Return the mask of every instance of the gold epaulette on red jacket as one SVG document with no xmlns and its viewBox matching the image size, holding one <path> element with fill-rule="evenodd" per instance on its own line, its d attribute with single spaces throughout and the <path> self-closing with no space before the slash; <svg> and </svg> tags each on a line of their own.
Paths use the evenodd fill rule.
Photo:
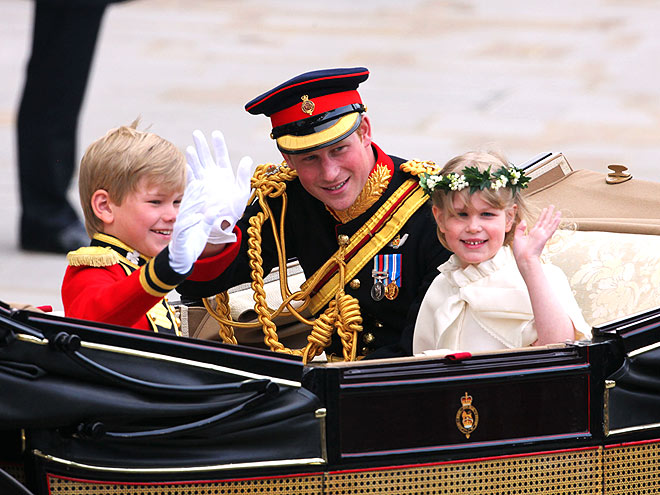
<svg viewBox="0 0 660 495">
<path fill-rule="evenodd" d="M 69 263 L 73 266 L 83 266 L 104 267 L 118 264 L 123 268 L 127 275 L 141 268 L 139 276 L 140 283 L 145 291 L 149 294 L 158 297 L 162 297 L 166 295 L 185 279 L 186 275 L 179 274 L 173 271 L 169 265 L 167 248 L 153 258 L 148 258 L 113 236 L 97 232 L 93 237 L 90 247 L 82 248 L 68 254 Z"/>
<path fill-rule="evenodd" d="M 82 247 L 67 254 L 67 260 L 70 266 L 80 266 L 103 267 L 115 265 L 120 261 L 120 255 L 109 247 L 93 246 L 88 247 Z"/>
</svg>

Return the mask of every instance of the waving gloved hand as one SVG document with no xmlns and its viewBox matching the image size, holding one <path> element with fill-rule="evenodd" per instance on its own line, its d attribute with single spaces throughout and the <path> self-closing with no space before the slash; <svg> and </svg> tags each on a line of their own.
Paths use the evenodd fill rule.
<svg viewBox="0 0 660 495">
<path fill-rule="evenodd" d="M 217 200 L 206 195 L 204 189 L 204 184 L 199 180 L 192 180 L 187 184 L 173 229 L 169 247 L 169 265 L 176 273 L 187 274 L 206 246 L 210 232 L 218 215 L 219 205 Z"/>
<path fill-rule="evenodd" d="M 190 177 L 194 180 L 198 180 L 204 184 L 204 194 L 210 198 L 217 198 L 219 206 L 218 213 L 208 238 L 208 242 L 212 244 L 223 244 L 237 241 L 233 231 L 235 224 L 242 216 L 250 196 L 250 181 L 253 171 L 253 160 L 249 157 L 243 157 L 240 161 L 235 174 L 232 168 L 223 135 L 220 131 L 216 130 L 212 132 L 212 142 L 215 154 L 214 159 L 204 135 L 201 131 L 196 130 L 192 133 L 195 146 L 190 146 L 186 149 L 186 153 Z"/>
</svg>

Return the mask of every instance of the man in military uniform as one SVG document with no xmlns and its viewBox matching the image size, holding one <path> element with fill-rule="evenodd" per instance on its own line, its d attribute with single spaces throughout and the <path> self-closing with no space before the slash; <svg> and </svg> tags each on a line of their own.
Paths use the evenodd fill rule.
<svg viewBox="0 0 660 495">
<path fill-rule="evenodd" d="M 412 334 L 419 305 L 431 280 L 437 275 L 437 268 L 451 254 L 440 245 L 431 213 L 418 187 L 416 177 L 400 168 L 406 160 L 385 154 L 372 140 L 371 124 L 357 88 L 370 75 L 366 68 L 321 70 L 302 74 L 263 94 L 246 104 L 247 112 L 269 116 L 273 127 L 271 134 L 289 167 L 298 176 L 286 183 L 287 205 L 284 229 L 287 257 L 298 259 L 308 279 L 336 254 L 339 245 L 348 243 L 345 253 L 348 261 L 344 287 L 338 287 L 331 268 L 320 274 L 314 291 L 315 301 L 310 307 L 316 316 L 339 289 L 359 300 L 363 328 L 358 337 L 357 356 L 388 357 L 412 355 Z M 234 244 L 220 244 L 210 250 L 206 270 L 202 268 L 205 260 L 200 260 L 193 275 L 177 289 L 187 300 L 209 296 L 249 280 L 247 231 L 249 218 L 259 212 L 259 205 L 253 202 L 239 219 L 233 232 L 238 238 Z M 279 263 L 270 225 L 266 222 L 261 236 L 263 268 L 266 273 Z M 335 334 L 326 352 L 327 357 L 341 356 L 340 338 Z M 282 202 L 280 198 L 270 202 L 274 218 L 280 218 Z M 200 150 L 199 142 L 192 158 L 203 161 L 209 150 Z M 222 272 L 209 282 L 209 272 Z M 414 192 L 415 200 L 408 200 Z"/>
</svg>

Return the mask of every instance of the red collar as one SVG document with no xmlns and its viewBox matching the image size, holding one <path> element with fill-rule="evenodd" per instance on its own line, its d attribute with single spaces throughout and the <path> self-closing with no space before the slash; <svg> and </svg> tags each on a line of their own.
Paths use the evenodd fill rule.
<svg viewBox="0 0 660 495">
<path fill-rule="evenodd" d="M 374 172 L 378 165 L 383 165 L 387 166 L 387 167 L 390 172 L 390 176 L 393 176 L 394 172 L 394 165 L 393 161 L 390 156 L 386 154 L 381 150 L 379 146 L 372 142 L 371 145 L 376 152 L 376 160 L 374 166 L 371 171 L 370 174 Z"/>
</svg>

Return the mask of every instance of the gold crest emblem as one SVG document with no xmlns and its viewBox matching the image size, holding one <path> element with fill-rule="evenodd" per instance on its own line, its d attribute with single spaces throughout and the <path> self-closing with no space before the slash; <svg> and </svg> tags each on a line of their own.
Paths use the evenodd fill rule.
<svg viewBox="0 0 660 495">
<path fill-rule="evenodd" d="M 370 174 L 365 185 L 353 204 L 348 209 L 341 211 L 335 211 L 326 206 L 333 216 L 343 223 L 346 223 L 362 214 L 374 204 L 381 196 L 387 187 L 392 175 L 386 165 L 379 163 Z"/>
<path fill-rule="evenodd" d="M 456 412 L 456 424 L 459 430 L 469 439 L 470 435 L 476 430 L 479 420 L 479 415 L 477 409 L 472 404 L 472 397 L 466 392 L 464 396 L 460 399 L 463 406 Z"/>
<path fill-rule="evenodd" d="M 309 100 L 308 95 L 304 95 L 301 97 L 302 103 L 301 108 L 302 112 L 303 112 L 311 116 L 313 113 L 315 108 L 315 104 L 314 102 Z"/>
</svg>

